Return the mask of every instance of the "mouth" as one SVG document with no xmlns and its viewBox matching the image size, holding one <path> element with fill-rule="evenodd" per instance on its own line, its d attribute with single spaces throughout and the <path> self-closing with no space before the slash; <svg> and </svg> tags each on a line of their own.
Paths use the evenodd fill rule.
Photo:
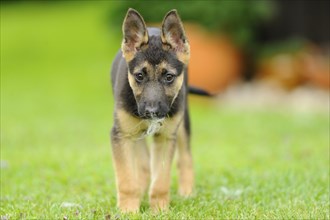
<svg viewBox="0 0 330 220">
<path fill-rule="evenodd" d="M 152 120 L 161 120 L 165 119 L 165 115 L 148 114 L 139 114 L 139 117 L 143 119 Z"/>
<path fill-rule="evenodd" d="M 165 119 L 165 118 L 167 114 L 163 113 L 155 112 L 142 112 L 144 113 L 138 112 L 138 117 L 139 117 L 143 119 L 154 120 Z"/>
</svg>

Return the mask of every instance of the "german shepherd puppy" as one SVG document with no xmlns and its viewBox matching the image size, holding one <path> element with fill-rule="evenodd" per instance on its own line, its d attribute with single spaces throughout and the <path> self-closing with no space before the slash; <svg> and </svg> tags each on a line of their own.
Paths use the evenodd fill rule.
<svg viewBox="0 0 330 220">
<path fill-rule="evenodd" d="M 163 19 L 161 29 L 147 28 L 142 16 L 135 9 L 129 9 L 123 23 L 123 39 L 121 49 L 118 53 L 113 63 L 111 75 L 113 92 L 115 98 L 114 123 L 111 134 L 113 160 L 116 176 L 118 206 L 122 212 L 138 212 L 142 195 L 149 188 L 149 199 L 152 210 L 165 210 L 169 207 L 170 171 L 171 165 L 176 148 L 178 152 L 179 184 L 179 193 L 184 196 L 188 196 L 192 193 L 193 185 L 193 165 L 189 142 L 190 130 L 187 99 L 187 67 L 190 55 L 190 47 L 182 23 L 176 10 L 169 11 Z M 153 136 L 153 145 L 150 149 L 150 154 L 145 140 L 146 136 Z"/>
</svg>

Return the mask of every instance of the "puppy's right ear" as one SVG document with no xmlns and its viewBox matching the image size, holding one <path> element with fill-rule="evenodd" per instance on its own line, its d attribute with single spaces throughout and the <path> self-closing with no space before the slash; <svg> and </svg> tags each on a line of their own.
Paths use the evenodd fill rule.
<svg viewBox="0 0 330 220">
<path fill-rule="evenodd" d="M 127 13 L 123 23 L 122 32 L 123 30 L 123 35 L 122 50 L 124 58 L 128 61 L 132 60 L 137 52 L 143 44 L 147 44 L 148 42 L 148 34 L 147 30 L 146 25 L 141 15 L 135 10 L 130 8 Z"/>
</svg>

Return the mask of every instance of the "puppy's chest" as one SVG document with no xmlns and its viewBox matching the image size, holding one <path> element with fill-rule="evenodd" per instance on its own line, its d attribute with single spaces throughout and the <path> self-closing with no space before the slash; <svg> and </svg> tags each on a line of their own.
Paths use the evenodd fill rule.
<svg viewBox="0 0 330 220">
<path fill-rule="evenodd" d="M 132 138 L 141 139 L 146 137 L 155 135 L 156 134 L 160 134 L 163 136 L 167 137 L 171 137 L 176 134 L 177 123 L 172 120 L 164 119 L 155 119 L 151 120 L 143 120 L 139 122 L 141 123 L 134 125 L 134 124 L 130 126 L 130 132 L 127 134 Z"/>
<path fill-rule="evenodd" d="M 172 118 L 152 119 L 147 120 L 145 119 L 140 119 L 135 117 L 123 110 L 116 111 L 116 122 L 118 126 L 119 137 L 126 138 L 131 138 L 135 139 L 143 138 L 147 136 L 151 136 L 158 133 L 162 135 L 170 137 L 175 134 L 179 125 L 182 121 L 183 115 L 179 114 Z"/>
<path fill-rule="evenodd" d="M 130 123 L 121 123 L 122 127 L 122 131 L 125 135 L 125 136 L 133 138 L 143 138 L 149 136 L 151 136 L 157 133 L 163 133 L 165 129 L 166 130 L 168 129 L 165 123 L 165 119 L 150 119 L 150 120 L 130 121 Z"/>
</svg>

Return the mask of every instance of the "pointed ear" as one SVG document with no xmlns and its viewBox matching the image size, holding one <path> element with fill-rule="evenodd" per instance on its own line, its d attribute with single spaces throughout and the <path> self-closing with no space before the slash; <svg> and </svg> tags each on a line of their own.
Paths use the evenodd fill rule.
<svg viewBox="0 0 330 220">
<path fill-rule="evenodd" d="M 175 9 L 170 11 L 165 15 L 165 16 L 163 20 L 162 27 L 162 31 L 161 36 L 163 44 L 166 44 L 170 46 L 176 53 L 180 61 L 181 61 L 186 64 L 188 64 L 190 56 L 190 48 L 189 43 L 184 30 L 183 25 L 179 16 L 176 10 Z"/>
<path fill-rule="evenodd" d="M 128 61 L 132 60 L 135 54 L 140 48 L 143 44 L 147 44 L 148 42 L 148 34 L 147 30 L 146 25 L 141 15 L 135 10 L 130 8 L 128 11 L 124 20 L 122 29 L 123 33 L 122 51 L 125 58 Z"/>
</svg>

